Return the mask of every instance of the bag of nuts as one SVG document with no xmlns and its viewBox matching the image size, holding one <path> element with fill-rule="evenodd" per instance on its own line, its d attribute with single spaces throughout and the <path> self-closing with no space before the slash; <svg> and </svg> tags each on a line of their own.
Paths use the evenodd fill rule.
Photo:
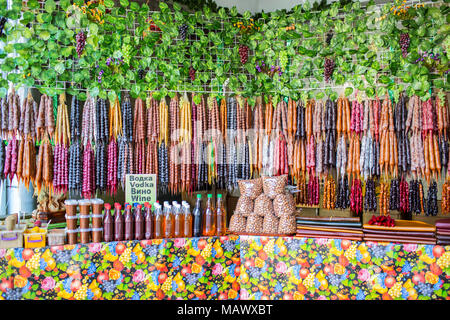
<svg viewBox="0 0 450 320">
<path fill-rule="evenodd" d="M 261 233 L 263 228 L 263 218 L 259 216 L 254 213 L 251 213 L 248 217 L 247 219 L 246 232 L 251 233 Z"/>
<path fill-rule="evenodd" d="M 296 231 L 296 220 L 295 216 L 291 215 L 285 215 L 280 218 L 278 228 L 278 233 L 281 234 L 294 234 Z"/>
<path fill-rule="evenodd" d="M 273 201 L 273 209 L 275 213 L 276 216 L 279 217 L 286 215 L 294 215 L 296 209 L 295 202 L 293 196 L 289 193 L 284 193 L 282 194 L 278 194 Z"/>
<path fill-rule="evenodd" d="M 250 213 L 254 211 L 254 203 L 252 199 L 250 197 L 246 196 L 240 196 L 237 203 L 235 211 L 242 214 L 243 216 L 247 217 Z"/>
<path fill-rule="evenodd" d="M 230 221 L 229 228 L 231 232 L 245 232 L 246 230 L 246 220 L 248 219 L 241 214 L 239 213 L 235 213 L 231 216 Z"/>
<path fill-rule="evenodd" d="M 261 178 L 255 178 L 257 179 L 243 180 L 239 180 L 238 183 L 239 188 L 241 196 L 243 195 L 249 197 L 253 200 L 257 198 L 262 192 L 263 188 Z"/>
<path fill-rule="evenodd" d="M 260 216 L 264 216 L 267 214 L 273 214 L 274 210 L 273 207 L 272 200 L 263 193 L 255 199 L 254 204 L 254 213 L 255 213 Z"/>
<path fill-rule="evenodd" d="M 263 233 L 272 234 L 277 234 L 278 232 L 278 228 L 279 220 L 274 214 L 270 213 L 269 213 L 264 216 L 263 227 Z"/>
<path fill-rule="evenodd" d="M 281 175 L 283 176 L 263 177 L 263 190 L 265 195 L 272 199 L 273 199 L 279 194 L 281 194 L 285 192 L 285 188 L 287 181 L 287 175 Z"/>
</svg>

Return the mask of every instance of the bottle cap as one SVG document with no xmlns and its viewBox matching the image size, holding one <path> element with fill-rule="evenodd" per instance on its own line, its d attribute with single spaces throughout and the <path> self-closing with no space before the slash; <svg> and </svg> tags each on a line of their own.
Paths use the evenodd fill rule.
<svg viewBox="0 0 450 320">
<path fill-rule="evenodd" d="M 197 199 L 201 199 L 201 194 L 197 194 Z"/>
<path fill-rule="evenodd" d="M 141 203 L 140 205 L 139 203 L 136 207 L 138 208 L 136 209 L 141 209 L 142 207 Z"/>
<path fill-rule="evenodd" d="M 212 194 L 208 194 L 207 196 L 208 198 L 212 198 Z"/>
<path fill-rule="evenodd" d="M 111 209 L 111 205 L 109 203 L 105 203 L 104 206 L 104 207 L 106 210 L 110 210 Z"/>
<path fill-rule="evenodd" d="M 136 207 L 138 207 L 136 206 L 140 203 L 133 203 L 133 206 Z"/>
<path fill-rule="evenodd" d="M 144 205 L 146 207 L 148 207 L 150 205 L 149 202 L 145 202 Z"/>
<path fill-rule="evenodd" d="M 121 207 L 120 203 L 116 203 L 114 204 L 115 208 L 120 210 L 121 208 Z"/>
<path fill-rule="evenodd" d="M 217 196 L 218 198 L 222 198 L 222 194 L 218 194 Z"/>
<path fill-rule="evenodd" d="M 129 203 L 126 207 L 127 209 L 131 209 L 131 205 Z"/>
</svg>

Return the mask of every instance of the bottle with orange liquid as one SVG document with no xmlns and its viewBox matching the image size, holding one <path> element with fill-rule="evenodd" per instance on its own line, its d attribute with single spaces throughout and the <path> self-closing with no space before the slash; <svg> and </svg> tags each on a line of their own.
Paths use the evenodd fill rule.
<svg viewBox="0 0 450 320">
<path fill-rule="evenodd" d="M 173 238 L 174 234 L 174 227 L 175 223 L 174 222 L 173 207 L 167 202 L 168 203 L 164 203 L 164 238 Z"/>
<path fill-rule="evenodd" d="M 187 202 L 183 204 L 184 225 L 184 237 L 192 237 L 193 228 L 192 223 L 192 219 L 193 221 L 192 215 L 190 211 L 190 207 L 188 203 Z"/>
<path fill-rule="evenodd" d="M 203 217 L 204 221 L 203 226 L 203 235 L 206 236 L 214 236 L 216 233 L 216 225 L 215 210 L 212 201 L 212 194 L 208 194 L 207 197 L 207 201 L 206 206 Z"/>
<path fill-rule="evenodd" d="M 222 193 L 217 195 L 217 199 L 216 218 L 217 216 L 216 224 L 217 234 L 218 236 L 222 236 L 226 234 L 226 228 L 227 216 L 226 211 L 223 205 Z"/>
<path fill-rule="evenodd" d="M 157 239 L 162 239 L 164 236 L 164 218 L 160 203 L 155 203 L 154 206 L 155 210 L 154 227 L 154 238 Z"/>
<path fill-rule="evenodd" d="M 184 216 L 182 212 L 181 207 L 179 203 L 177 203 L 173 205 L 174 211 L 174 237 L 177 238 L 184 237 Z"/>
</svg>

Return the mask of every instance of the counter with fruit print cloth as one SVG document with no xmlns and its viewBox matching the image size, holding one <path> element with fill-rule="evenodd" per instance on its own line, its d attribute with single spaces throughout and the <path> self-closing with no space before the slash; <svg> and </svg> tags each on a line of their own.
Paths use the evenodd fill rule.
<svg viewBox="0 0 450 320">
<path fill-rule="evenodd" d="M 344 299 L 357 300 L 377 300 L 386 299 L 409 300 L 450 300 L 450 246 L 364 242 L 336 239 L 314 238 L 242 236 L 241 236 L 240 241 L 241 266 L 240 283 L 240 300 L 261 299 L 340 300 Z"/>
<path fill-rule="evenodd" d="M 57 246 L 32 249 L 17 248 L 13 249 L 0 249 L 0 299 L 73 299 L 77 300 L 114 299 L 239 299 L 239 239 L 236 235 L 222 237 L 188 238 L 100 243 Z"/>
</svg>

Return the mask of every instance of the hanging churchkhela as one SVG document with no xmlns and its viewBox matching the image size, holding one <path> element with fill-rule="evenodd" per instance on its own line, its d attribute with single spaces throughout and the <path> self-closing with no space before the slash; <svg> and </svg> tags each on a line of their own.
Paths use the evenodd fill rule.
<svg viewBox="0 0 450 320">
<path fill-rule="evenodd" d="M 158 159 L 158 185 L 159 191 L 163 194 L 169 193 L 169 168 L 168 149 L 167 145 L 169 142 L 169 135 L 168 112 L 168 107 L 164 98 L 159 102 L 159 136 Z"/>
<path fill-rule="evenodd" d="M 169 110 L 169 136 L 168 147 L 169 155 L 168 153 L 169 169 L 169 186 L 168 184 L 169 193 L 174 194 L 179 192 L 178 188 L 180 184 L 181 177 L 180 176 L 180 169 L 179 155 L 180 153 L 178 149 L 179 147 L 178 143 L 180 139 L 178 136 L 180 128 L 180 111 L 178 99 L 177 95 L 170 99 Z"/>
<path fill-rule="evenodd" d="M 97 127 L 97 117 L 95 105 L 95 99 L 88 94 L 87 99 L 84 105 L 83 112 L 82 122 L 81 139 L 84 147 L 83 154 L 83 177 L 81 195 L 85 198 L 90 198 L 94 196 L 96 187 L 95 184 L 95 162 L 93 145 L 97 132 L 96 125 Z"/>
<path fill-rule="evenodd" d="M 146 126 L 146 122 L 147 114 L 144 108 L 144 101 L 140 98 L 135 99 L 135 105 L 133 119 L 133 134 L 134 150 L 134 154 L 133 158 L 134 160 L 134 164 L 133 173 L 138 174 L 143 174 L 145 170 L 145 152 L 146 148 L 145 139 L 147 133 Z"/>
<path fill-rule="evenodd" d="M 69 161 L 68 184 L 68 188 L 69 192 L 80 194 L 81 190 L 83 167 L 82 156 L 83 150 L 82 152 L 81 135 L 81 104 L 79 100 L 73 95 L 71 103 L 70 118 L 70 128 L 71 144 L 69 148 Z"/>
<path fill-rule="evenodd" d="M 145 174 L 155 174 L 158 182 L 158 149 L 159 127 L 159 107 L 157 101 L 151 96 L 146 97 L 147 126 L 147 142 L 146 159 L 145 164 L 146 162 Z"/>
<path fill-rule="evenodd" d="M 122 166 L 118 163 L 118 138 L 123 135 L 122 124 L 122 120 L 120 108 L 120 103 L 118 97 L 115 97 L 114 102 L 110 101 L 109 114 L 109 136 L 108 141 L 109 141 L 107 153 L 107 164 L 108 162 L 106 187 L 107 191 L 110 195 L 116 194 L 118 187 L 118 168 Z"/>
<path fill-rule="evenodd" d="M 192 128 L 192 112 L 190 103 L 186 93 L 180 98 L 180 107 L 179 114 L 180 122 L 179 126 L 180 132 L 178 141 L 179 141 L 181 148 L 181 156 L 180 154 L 181 162 L 181 192 L 192 192 L 191 180 L 192 181 L 191 159 L 192 155 L 192 135 L 193 137 Z"/>
<path fill-rule="evenodd" d="M 397 138 L 394 131 L 395 130 L 394 123 L 392 106 L 389 97 L 386 97 L 382 104 L 381 110 L 379 130 L 380 130 L 380 157 L 379 161 L 381 174 L 384 173 L 384 175 L 388 176 L 390 175 L 396 177 L 398 172 Z"/>
<path fill-rule="evenodd" d="M 54 152 L 54 162 L 53 189 L 55 193 L 66 193 L 68 189 L 68 155 L 70 142 L 71 138 L 70 133 L 70 125 L 66 102 L 64 93 L 60 95 L 60 97 L 57 111 L 56 126 L 54 136 L 54 141 L 55 145 Z"/>
<path fill-rule="evenodd" d="M 107 156 L 107 148 L 109 136 L 109 124 L 108 115 L 109 111 L 104 99 L 97 99 L 96 108 L 96 126 L 95 149 L 95 182 L 97 192 L 106 192 L 107 188 L 108 163 Z"/>
<path fill-rule="evenodd" d="M 121 106 L 122 128 L 122 135 L 118 137 L 118 160 L 119 166 L 117 171 L 118 181 L 124 189 L 126 174 L 133 174 L 134 159 L 133 158 L 133 147 L 132 143 L 133 135 L 133 116 L 129 94 L 129 93 L 125 91 Z"/>
<path fill-rule="evenodd" d="M 196 184 L 197 190 L 203 190 L 207 189 L 208 185 L 208 170 L 207 157 L 206 153 L 207 151 L 207 147 L 206 134 L 208 129 L 207 114 L 207 108 L 205 104 L 204 98 L 202 95 L 200 104 L 196 105 L 196 129 L 197 137 L 195 157 L 196 171 Z"/>
<path fill-rule="evenodd" d="M 12 157 L 17 159 L 15 172 L 17 176 L 18 182 L 23 181 L 28 190 L 30 182 L 34 182 L 36 172 L 36 160 L 35 137 L 35 129 L 34 118 L 37 105 L 33 99 L 31 94 L 31 90 L 28 90 L 28 94 L 21 105 L 20 114 L 19 126 L 17 131 L 20 141 L 18 149 L 17 157 Z"/>
<path fill-rule="evenodd" d="M 227 166 L 227 155 L 226 144 L 228 125 L 227 112 L 227 108 L 226 99 L 222 97 L 220 104 L 220 130 L 221 138 L 218 142 L 217 167 L 217 184 L 220 189 L 227 189 L 227 179 L 228 175 Z M 253 152 L 257 158 L 259 155 L 257 149 L 258 147 L 258 133 L 256 132 L 254 139 L 254 150 Z M 257 159 L 253 169 L 255 173 L 258 169 L 258 158 Z M 258 118 L 258 107 L 255 108 L 253 115 Z"/>
</svg>

